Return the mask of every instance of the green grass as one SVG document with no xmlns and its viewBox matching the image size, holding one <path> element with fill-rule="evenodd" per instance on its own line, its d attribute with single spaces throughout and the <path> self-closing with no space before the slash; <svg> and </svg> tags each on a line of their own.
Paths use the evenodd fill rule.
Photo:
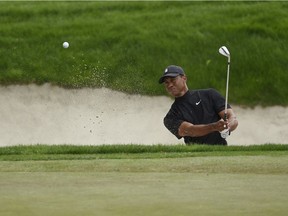
<svg viewBox="0 0 288 216">
<path fill-rule="evenodd" d="M 266 215 L 286 215 L 287 211 L 288 191 L 288 156 L 287 145 L 273 145 L 225 147 L 203 146 L 140 146 L 136 145 L 120 146 L 42 146 L 26 146 L 4 147 L 0 148 L 0 174 L 1 194 L 0 199 L 1 205 L 0 214 L 4 216 L 17 215 L 54 215 L 58 216 L 85 215 L 125 216 L 140 215 L 228 215 Z M 65 158 L 68 155 L 72 157 Z"/>
<path fill-rule="evenodd" d="M 226 74 L 226 59 L 217 53 L 219 46 L 226 45 L 232 54 L 230 89 L 231 103 L 251 106 L 258 105 L 288 105 L 286 84 L 288 80 L 287 65 L 288 19 L 286 2 L 154 2 L 0 2 L 0 17 L 1 21 L 0 36 L 0 84 L 4 85 L 33 83 L 40 84 L 49 83 L 67 88 L 98 87 L 106 87 L 134 94 L 160 95 L 166 94 L 162 86 L 156 83 L 166 65 L 177 64 L 183 66 L 188 75 L 188 83 L 191 88 L 215 88 L 224 94 Z M 34 146 L 0 147 L 0 216 L 28 215 L 103 215 L 107 216 L 162 215 L 266 215 L 287 215 L 288 191 L 288 145 L 232 146 L 212 146 L 156 145 L 152 146 L 134 145 L 77 146 L 62 145 L 58 146 L 38 145 Z M 63 49 L 61 44 L 67 40 L 70 44 L 69 49 Z"/>
<path fill-rule="evenodd" d="M 0 147 L 0 160 L 58 160 L 65 159 L 69 160 L 78 159 L 103 159 L 107 158 L 112 159 L 149 158 L 177 158 L 182 157 L 205 156 L 216 156 L 239 155 L 243 156 L 252 155 L 262 155 L 266 153 L 270 155 L 272 154 L 279 155 L 288 153 L 288 145 L 279 145 L 273 144 L 242 146 L 218 146 L 196 145 L 187 146 L 183 145 L 134 145 L 113 145 L 91 146 L 56 145 L 42 145 L 22 146 Z"/>
<path fill-rule="evenodd" d="M 288 3 L 284 2 L 160 2 L 146 2 L 0 2 L 0 17 L 1 21 L 0 38 L 1 49 L 0 56 L 0 85 L 39 83 L 49 83 L 69 88 L 96 87 L 106 87 L 134 94 L 161 95 L 166 94 L 162 86 L 157 83 L 159 77 L 168 64 L 179 64 L 187 71 L 189 88 L 217 88 L 223 95 L 225 92 L 226 66 L 226 59 L 218 53 L 219 46 L 225 45 L 230 49 L 231 57 L 230 103 L 253 106 L 258 105 L 288 105 L 286 84 L 288 80 L 287 68 L 288 56 L 287 34 L 288 18 L 287 13 Z M 64 41 L 70 42 L 70 47 L 66 49 L 61 48 Z"/>
<path fill-rule="evenodd" d="M 285 154 L 273 153 L 275 154 L 251 155 L 221 155 L 214 156 L 208 155 L 200 155 L 172 158 L 167 157 L 163 158 L 159 157 L 149 158 L 136 157 L 130 158 L 97 158 L 86 160 L 82 158 L 80 159 L 60 159 L 50 158 L 48 161 L 47 158 L 35 160 L 21 160 L 15 161 L 11 160 L 1 161 L 0 166 L 0 171 L 3 172 L 80 172 L 115 172 L 148 173 L 152 172 L 157 173 L 173 172 L 180 173 L 218 173 L 241 174 L 275 174 L 288 175 L 288 157 L 286 152 Z"/>
<path fill-rule="evenodd" d="M 135 215 L 172 215 L 219 215 L 223 216 L 234 215 L 272 216 L 277 215 L 284 216 L 287 212 L 287 175 L 232 174 L 184 173 L 171 172 L 153 173 L 97 172 L 93 173 L 83 172 L 51 172 L 21 173 L 0 173 L 1 195 L 0 199 L 2 206 L 0 212 L 2 216 L 13 215 L 59 215 L 63 216 L 80 215 L 130 216 Z"/>
</svg>

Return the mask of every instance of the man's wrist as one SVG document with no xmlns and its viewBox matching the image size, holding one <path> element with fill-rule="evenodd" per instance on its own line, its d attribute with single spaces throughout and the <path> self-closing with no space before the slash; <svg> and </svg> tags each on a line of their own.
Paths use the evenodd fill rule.
<svg viewBox="0 0 288 216">
<path fill-rule="evenodd" d="M 211 130 L 213 131 L 217 131 L 216 123 L 212 123 L 210 124 L 211 126 Z"/>
</svg>

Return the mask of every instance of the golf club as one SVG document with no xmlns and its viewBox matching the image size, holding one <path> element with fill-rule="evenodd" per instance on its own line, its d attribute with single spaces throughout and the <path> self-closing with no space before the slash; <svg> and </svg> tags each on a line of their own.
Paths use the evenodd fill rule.
<svg viewBox="0 0 288 216">
<path fill-rule="evenodd" d="M 219 53 L 224 56 L 228 58 L 227 74 L 226 87 L 226 92 L 225 103 L 224 120 L 225 122 L 227 119 L 227 112 L 228 96 L 229 81 L 229 77 L 230 63 L 230 53 L 226 47 L 224 46 L 223 46 L 219 48 Z"/>
</svg>

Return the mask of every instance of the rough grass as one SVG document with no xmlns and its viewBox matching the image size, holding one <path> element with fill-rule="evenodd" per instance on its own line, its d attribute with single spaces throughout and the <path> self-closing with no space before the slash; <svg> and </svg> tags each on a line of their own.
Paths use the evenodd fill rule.
<svg viewBox="0 0 288 216">
<path fill-rule="evenodd" d="M 23 146 L 1 147 L 0 150 L 0 160 L 56 160 L 65 159 L 69 160 L 78 159 L 99 159 L 112 158 L 116 159 L 142 158 L 174 158 L 185 157 L 208 156 L 212 156 L 245 155 L 261 155 L 265 154 L 272 155 L 278 155 L 287 154 L 288 150 L 288 145 L 277 145 L 273 144 L 242 146 L 218 146 L 196 145 L 187 146 L 185 145 L 134 145 L 113 145 L 91 146 L 58 145 L 41 145 Z"/>
<path fill-rule="evenodd" d="M 42 84 L 47 82 L 69 88 L 94 87 L 106 87 L 135 94 L 147 94 L 151 95 L 167 94 L 162 86 L 157 84 L 157 80 L 167 65 L 174 64 L 182 65 L 189 77 L 188 83 L 191 88 L 203 88 L 212 87 L 225 94 L 226 64 L 226 59 L 218 54 L 219 47 L 225 45 L 230 49 L 231 57 L 230 103 L 253 106 L 258 104 L 267 105 L 287 105 L 288 90 L 286 86 L 288 78 L 287 68 L 288 56 L 287 34 L 288 19 L 287 12 L 288 4 L 284 2 L 167 2 L 160 1 L 146 2 L 46 2 L 0 2 L 0 16 L 1 20 L 0 39 L 1 48 L 0 57 L 0 85 L 33 83 Z M 61 44 L 65 41 L 71 42 L 69 49 L 63 49 Z"/>
</svg>

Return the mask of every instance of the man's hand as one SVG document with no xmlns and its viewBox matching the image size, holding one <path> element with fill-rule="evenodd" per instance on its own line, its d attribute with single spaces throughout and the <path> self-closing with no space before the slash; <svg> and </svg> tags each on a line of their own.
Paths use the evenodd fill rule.
<svg viewBox="0 0 288 216">
<path fill-rule="evenodd" d="M 238 126 L 238 122 L 236 116 L 234 112 L 231 108 L 228 108 L 227 111 L 227 119 L 228 117 L 227 121 L 228 123 L 227 128 L 224 129 L 230 128 L 229 129 L 230 132 L 234 131 L 237 127 Z M 222 111 L 219 113 L 218 113 L 221 118 L 224 118 L 225 111 L 224 110 Z M 221 129 L 220 131 L 222 131 Z"/>
<path fill-rule="evenodd" d="M 220 132 L 225 130 L 229 128 L 228 122 L 223 120 L 224 119 L 220 119 L 220 120 L 214 123 L 212 123 L 212 128 L 213 126 L 214 131 L 218 131 Z"/>
<path fill-rule="evenodd" d="M 226 139 L 230 134 L 230 129 L 229 122 L 225 121 L 223 119 L 219 120 L 219 121 L 215 123 L 215 129 L 216 127 L 219 132 L 222 138 Z"/>
</svg>

